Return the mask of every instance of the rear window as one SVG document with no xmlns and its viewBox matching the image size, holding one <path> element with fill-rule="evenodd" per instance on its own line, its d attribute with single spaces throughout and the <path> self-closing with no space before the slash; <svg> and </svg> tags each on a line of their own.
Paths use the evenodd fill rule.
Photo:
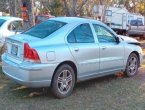
<svg viewBox="0 0 145 110">
<path fill-rule="evenodd" d="M 23 33 L 25 34 L 33 36 L 38 38 L 42 38 L 42 39 L 48 36 L 62 27 L 66 24 L 66 23 L 58 21 L 50 20 L 46 20 L 48 21 L 45 21 L 31 28 L 25 32 Z"/>
<path fill-rule="evenodd" d="M 135 26 L 137 26 L 137 20 L 131 20 L 130 25 Z"/>
<path fill-rule="evenodd" d="M 143 24 L 142 20 L 132 20 L 130 23 L 130 25 L 135 26 L 143 26 Z"/>
<path fill-rule="evenodd" d="M 1 19 L 0 19 L 0 26 L 4 25 L 2 24 L 7 20 Z"/>
</svg>

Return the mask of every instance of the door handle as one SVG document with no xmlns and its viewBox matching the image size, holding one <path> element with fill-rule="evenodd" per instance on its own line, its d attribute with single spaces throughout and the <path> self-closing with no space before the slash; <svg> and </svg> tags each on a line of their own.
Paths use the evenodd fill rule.
<svg viewBox="0 0 145 110">
<path fill-rule="evenodd" d="M 74 48 L 74 51 L 77 52 L 79 51 L 79 48 Z"/>
</svg>

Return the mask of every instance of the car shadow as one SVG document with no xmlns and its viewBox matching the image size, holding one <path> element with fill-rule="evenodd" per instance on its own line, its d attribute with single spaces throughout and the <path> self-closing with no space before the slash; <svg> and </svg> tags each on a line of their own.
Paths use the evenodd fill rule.
<svg viewBox="0 0 145 110">
<path fill-rule="evenodd" d="M 12 84 L 10 88 L 12 93 L 13 93 L 14 96 L 21 98 L 41 98 L 39 97 L 43 98 L 42 97 L 44 98 L 55 99 L 55 98 L 52 93 L 50 88 L 28 88 L 24 86 L 19 85 L 14 82 L 13 81 L 13 85 L 11 81 L 11 85 Z M 75 89 L 74 87 L 74 92 L 72 93 L 77 93 L 79 91 L 83 91 L 84 89 L 88 89 L 89 91 L 89 87 L 90 89 L 93 85 L 95 88 L 95 85 L 100 84 L 105 84 L 111 81 L 119 79 L 118 78 L 118 77 L 114 75 L 108 75 L 110 76 L 106 76 L 97 78 L 82 82 L 76 84 Z M 122 78 L 124 78 L 123 76 Z"/>
<path fill-rule="evenodd" d="M 76 89 L 90 88 L 88 87 L 93 86 L 96 84 L 102 84 L 107 83 L 111 81 L 116 80 L 119 78 L 126 78 L 123 76 L 119 77 L 115 75 L 107 75 L 109 76 L 105 76 L 92 79 L 82 82 L 81 82 L 76 85 Z"/>
</svg>

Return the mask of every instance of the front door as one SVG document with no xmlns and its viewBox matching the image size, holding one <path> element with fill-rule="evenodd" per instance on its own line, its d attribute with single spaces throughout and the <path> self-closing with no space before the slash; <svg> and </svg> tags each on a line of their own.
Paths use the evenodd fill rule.
<svg viewBox="0 0 145 110">
<path fill-rule="evenodd" d="M 100 26 L 96 24 L 93 25 L 96 32 L 99 43 L 100 49 L 100 73 L 109 72 L 111 72 L 122 69 L 123 68 L 124 54 L 124 48 L 123 44 L 119 43 L 117 43 L 115 35 L 112 33 L 111 32 L 111 31 L 106 28 L 102 26 Z"/>
</svg>

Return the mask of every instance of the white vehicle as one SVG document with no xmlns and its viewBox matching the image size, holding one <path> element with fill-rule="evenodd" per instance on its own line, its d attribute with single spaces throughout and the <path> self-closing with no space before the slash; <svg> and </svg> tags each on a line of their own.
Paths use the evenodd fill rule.
<svg viewBox="0 0 145 110">
<path fill-rule="evenodd" d="M 130 22 L 133 20 L 138 20 L 142 21 L 142 22 L 144 26 L 144 16 L 137 14 L 128 12 L 128 10 L 126 8 L 122 7 L 123 8 L 119 7 L 121 8 L 115 7 L 106 7 L 103 5 L 96 5 L 95 7 L 94 5 L 93 11 L 94 17 L 99 16 L 100 16 L 101 20 L 103 19 L 103 15 L 105 15 L 105 23 L 109 26 L 115 31 L 119 33 L 117 34 L 126 34 L 126 33 L 129 28 Z"/>
<path fill-rule="evenodd" d="M 0 46 L 2 46 L 4 42 L 6 37 L 8 37 L 12 35 L 18 34 L 18 33 L 22 32 L 23 28 L 23 20 L 21 18 L 13 17 L 7 17 L 1 16 L 0 19 Z"/>
</svg>

